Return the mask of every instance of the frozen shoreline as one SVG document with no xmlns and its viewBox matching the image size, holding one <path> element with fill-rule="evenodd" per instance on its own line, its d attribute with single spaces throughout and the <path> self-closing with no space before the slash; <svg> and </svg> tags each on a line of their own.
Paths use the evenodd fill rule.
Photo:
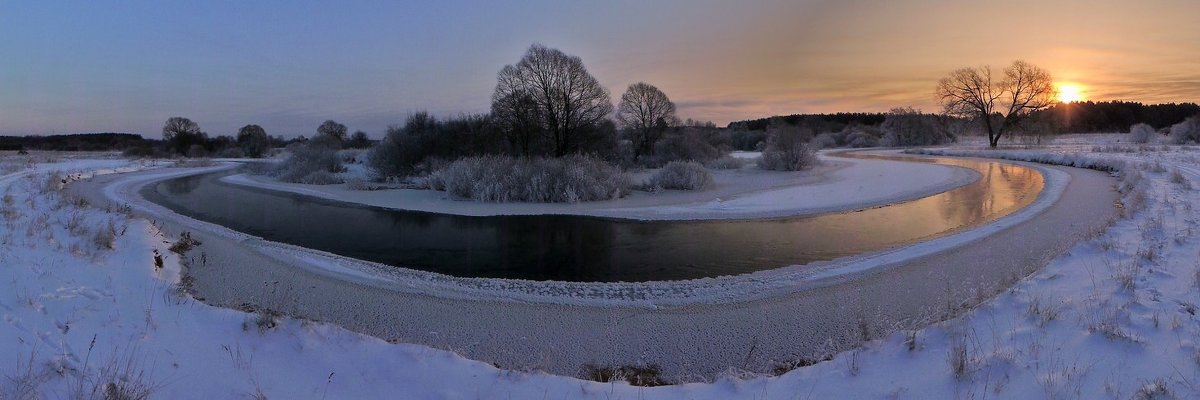
<svg viewBox="0 0 1200 400">
<path fill-rule="evenodd" d="M 265 176 L 238 174 L 222 178 L 222 182 L 318 197 L 330 200 L 395 209 L 472 216 L 560 214 L 647 220 L 699 220 L 767 218 L 806 215 L 852 210 L 911 200 L 939 193 L 972 183 L 979 178 L 979 174 L 968 169 L 932 164 L 873 159 L 834 157 L 822 154 L 826 164 L 809 171 L 797 172 L 762 171 L 755 168 L 712 171 L 717 187 L 706 191 L 666 191 L 658 193 L 637 192 L 618 200 L 576 203 L 492 203 L 451 199 L 444 191 L 401 189 L 373 191 L 357 191 L 348 189 L 345 184 L 331 185 L 313 185 L 286 183 Z M 897 155 L 898 151 L 875 151 L 870 154 Z"/>
<path fill-rule="evenodd" d="M 937 304 L 976 302 L 975 292 L 1000 290 L 1008 277 L 1044 263 L 1105 222 L 1063 223 L 1085 212 L 1100 216 L 1112 212 L 1108 176 L 1091 171 L 1035 165 L 1046 176 L 1046 187 L 1034 204 L 988 225 L 909 247 L 840 260 L 821 266 L 789 267 L 738 276 L 671 282 L 635 283 L 577 283 L 461 278 L 370 263 L 261 239 L 177 215 L 136 195 L 140 185 L 187 171 L 155 171 L 100 178 L 73 186 L 99 202 L 127 203 L 143 215 L 160 221 L 169 232 L 188 232 L 201 240 L 206 267 L 192 271 L 200 295 L 210 304 L 231 307 L 247 303 L 299 317 L 325 321 L 388 340 L 454 349 L 464 356 L 513 368 L 532 368 L 575 376 L 582 364 L 636 364 L 646 360 L 663 365 L 663 374 L 713 376 L 733 364 L 758 372 L 771 367 L 774 359 L 801 358 L 853 330 L 863 316 L 872 315 L 873 328 L 924 318 L 940 319 Z M 756 341 L 747 343 L 743 330 L 752 328 Z M 987 267 L 956 268 L 989 259 Z M 1061 195 L 1072 205 L 1054 201 Z M 193 173 L 230 167 L 218 166 Z"/>
</svg>

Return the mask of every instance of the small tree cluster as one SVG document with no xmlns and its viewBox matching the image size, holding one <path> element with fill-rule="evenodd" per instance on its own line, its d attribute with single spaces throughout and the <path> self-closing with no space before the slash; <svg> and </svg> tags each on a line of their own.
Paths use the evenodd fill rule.
<svg viewBox="0 0 1200 400">
<path fill-rule="evenodd" d="M 568 54 L 535 43 L 516 64 L 506 66 L 498 73 L 498 82 L 492 98 L 492 113 L 520 155 L 551 155 L 559 157 L 578 152 L 589 152 L 589 135 L 598 132 L 598 126 L 606 121 L 613 108 L 608 91 L 587 71 L 579 57 Z"/>
<path fill-rule="evenodd" d="M 451 161 L 462 157 L 504 153 L 505 147 L 499 129 L 488 115 L 467 115 L 442 121 L 425 112 L 419 112 L 409 116 L 404 124 L 390 126 L 383 140 L 373 147 L 369 159 L 370 167 L 383 177 L 399 177 L 433 172 L 439 161 Z"/>
<path fill-rule="evenodd" d="M 892 109 L 880 127 L 883 134 L 881 144 L 888 147 L 909 146 L 921 146 L 936 145 L 953 142 L 957 139 L 949 131 L 937 115 L 924 114 L 917 110 L 910 107 Z"/>
<path fill-rule="evenodd" d="M 167 120 L 162 129 L 164 149 L 167 154 L 159 153 L 157 149 L 146 147 L 129 149 L 125 154 L 133 156 L 168 155 L 181 155 L 189 157 L 206 157 L 211 156 L 232 158 L 249 157 L 256 158 L 265 156 L 271 148 L 283 146 L 287 141 L 280 137 L 269 136 L 261 126 L 253 124 L 247 125 L 239 129 L 235 136 L 222 135 L 210 138 L 194 121 L 184 117 L 172 117 Z"/>
</svg>

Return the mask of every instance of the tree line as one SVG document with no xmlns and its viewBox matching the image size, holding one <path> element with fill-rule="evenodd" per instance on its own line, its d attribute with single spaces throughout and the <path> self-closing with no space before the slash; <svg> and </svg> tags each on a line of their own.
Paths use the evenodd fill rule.
<svg viewBox="0 0 1200 400">
<path fill-rule="evenodd" d="M 1095 102 L 1087 101 L 1057 104 L 1041 112 L 1053 121 L 1056 130 L 1063 133 L 1127 132 L 1133 124 L 1144 123 L 1156 129 L 1164 129 L 1195 115 L 1200 115 L 1200 105 L 1193 103 L 1144 104 L 1139 102 L 1111 101 Z"/>
</svg>

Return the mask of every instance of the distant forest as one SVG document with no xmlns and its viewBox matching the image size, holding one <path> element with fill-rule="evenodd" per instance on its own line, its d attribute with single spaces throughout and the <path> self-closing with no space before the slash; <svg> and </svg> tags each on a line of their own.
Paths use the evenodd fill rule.
<svg viewBox="0 0 1200 400">
<path fill-rule="evenodd" d="M 1163 129 L 1180 122 L 1189 117 L 1200 114 L 1200 105 L 1189 103 L 1144 104 L 1139 102 L 1109 101 L 1097 102 L 1088 101 L 1059 104 L 1037 113 L 1044 118 L 1049 118 L 1058 133 L 1100 133 L 1127 132 L 1133 124 L 1146 123 L 1157 129 Z M 766 130 L 773 118 L 780 118 L 789 124 L 819 127 L 838 127 L 855 124 L 859 125 L 876 126 L 882 123 L 886 117 L 887 113 L 836 113 L 834 114 L 797 114 L 732 122 L 727 127 L 738 130 Z"/>
<path fill-rule="evenodd" d="M 859 113 L 841 112 L 830 114 L 796 114 L 784 116 L 778 116 L 749 120 L 731 122 L 727 128 L 739 130 L 751 130 L 762 131 L 767 129 L 773 119 L 779 118 L 790 125 L 802 125 L 820 127 L 841 127 L 853 124 L 875 126 L 881 124 L 886 118 L 888 113 Z"/>
<path fill-rule="evenodd" d="M 0 150 L 42 150 L 65 151 L 99 151 L 122 150 L 135 147 L 151 146 L 158 141 L 148 140 L 137 134 L 119 133 L 86 133 L 84 134 L 72 134 L 41 136 L 0 136 Z"/>
<path fill-rule="evenodd" d="M 1065 103 L 1056 105 L 1041 112 L 1050 116 L 1060 133 L 1093 133 L 1128 132 L 1131 126 L 1138 123 L 1145 123 L 1157 129 L 1163 129 L 1180 122 L 1187 118 L 1200 114 L 1200 106 L 1195 103 L 1173 103 L 1145 105 L 1141 103 L 1116 101 L 1096 102 L 1088 102 Z"/>
</svg>

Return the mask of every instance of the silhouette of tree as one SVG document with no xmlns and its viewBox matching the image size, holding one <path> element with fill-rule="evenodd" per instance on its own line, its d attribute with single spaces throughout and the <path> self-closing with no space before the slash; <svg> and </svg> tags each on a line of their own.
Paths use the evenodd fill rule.
<svg viewBox="0 0 1200 400">
<path fill-rule="evenodd" d="M 345 140 L 347 135 L 347 127 L 344 125 L 332 120 L 327 120 L 317 128 L 318 134 L 330 136 L 337 139 L 340 142 Z"/>
<path fill-rule="evenodd" d="M 172 117 L 167 120 L 162 129 L 162 136 L 170 151 L 177 154 L 186 154 L 195 145 L 199 145 L 203 146 L 207 140 L 207 135 L 199 129 L 199 125 L 187 118 L 183 117 Z"/>
<path fill-rule="evenodd" d="M 990 147 L 996 147 L 1000 138 L 1011 129 L 1018 126 L 1024 119 L 1033 113 L 1051 106 L 1055 103 L 1056 92 L 1051 75 L 1046 71 L 1034 65 L 1019 60 L 1004 69 L 1004 77 L 998 81 L 993 79 L 992 72 L 989 66 L 977 68 L 961 68 L 941 79 L 935 91 L 947 114 L 969 118 L 977 118 L 983 121 L 984 127 L 989 137 Z"/>
<path fill-rule="evenodd" d="M 501 121 L 525 121 L 527 116 L 506 113 L 529 111 L 526 107 L 509 107 L 508 105 L 520 105 L 524 102 L 531 102 L 537 112 L 537 120 L 542 132 L 548 137 L 555 156 L 562 156 L 575 151 L 580 151 L 580 133 L 605 120 L 613 109 L 608 92 L 585 68 L 580 58 L 534 43 L 517 64 L 505 66 L 498 74 L 498 81 L 493 97 L 493 110 Z"/>
<path fill-rule="evenodd" d="M 261 157 L 270 147 L 270 140 L 265 130 L 260 125 L 250 124 L 239 129 L 236 140 L 245 157 L 257 158 Z"/>
<path fill-rule="evenodd" d="M 616 114 L 617 121 L 627 132 L 633 140 L 635 147 L 634 157 L 635 161 L 643 155 L 652 154 L 654 150 L 654 146 L 662 137 L 664 132 L 672 125 L 677 125 L 676 108 L 665 93 L 654 86 L 643 82 L 639 82 L 629 86 L 626 92 L 622 96 Z"/>
<path fill-rule="evenodd" d="M 349 148 L 354 148 L 358 149 L 371 147 L 372 143 L 370 139 L 364 131 L 358 130 L 351 135 L 347 144 Z"/>
</svg>

